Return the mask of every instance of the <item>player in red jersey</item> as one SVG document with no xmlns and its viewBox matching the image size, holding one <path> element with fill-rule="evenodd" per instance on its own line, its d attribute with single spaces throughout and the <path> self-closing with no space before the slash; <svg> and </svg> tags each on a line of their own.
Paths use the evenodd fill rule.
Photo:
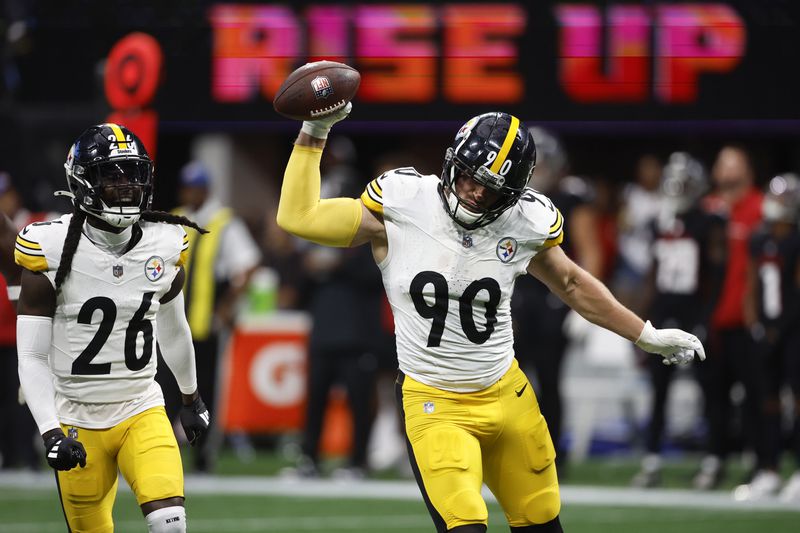
<svg viewBox="0 0 800 533">
<path fill-rule="evenodd" d="M 705 208 L 726 218 L 728 255 L 725 276 L 719 300 L 712 317 L 712 333 L 710 341 L 714 353 L 701 371 L 706 396 L 709 433 L 708 454 L 703 460 L 699 471 L 693 480 L 695 488 L 707 490 L 717 486 L 723 474 L 729 441 L 730 388 L 734 381 L 742 382 L 748 396 L 745 403 L 747 431 L 752 441 L 757 435 L 759 392 L 755 360 L 749 333 L 744 324 L 743 305 L 745 290 L 749 238 L 761 220 L 762 193 L 755 187 L 755 173 L 749 153 L 743 147 L 728 145 L 721 149 L 713 166 L 712 174 L 715 190 L 705 201 Z M 761 451 L 755 443 L 751 443 L 760 456 Z"/>
</svg>

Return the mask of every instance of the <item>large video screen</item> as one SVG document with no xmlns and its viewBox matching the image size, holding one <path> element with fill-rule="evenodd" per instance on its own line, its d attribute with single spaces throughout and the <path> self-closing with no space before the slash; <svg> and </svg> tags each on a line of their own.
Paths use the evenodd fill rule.
<svg viewBox="0 0 800 533">
<path fill-rule="evenodd" d="M 407 121 L 452 121 L 489 108 L 502 108 L 530 120 L 553 121 L 653 122 L 746 120 L 766 123 L 800 119 L 799 41 L 796 24 L 800 8 L 789 2 L 523 2 L 405 2 L 401 3 L 257 2 L 233 3 L 207 2 L 126 2 L 104 7 L 92 2 L 80 20 L 68 6 L 39 8 L 32 50 L 19 58 L 23 80 L 16 94 L 23 101 L 61 100 L 68 101 L 103 97 L 96 80 L 97 65 L 106 60 L 116 44 L 130 32 L 146 32 L 158 46 L 157 54 L 131 48 L 106 63 L 105 92 L 109 91 L 109 74 L 118 93 L 145 94 L 146 98 L 133 104 L 156 108 L 160 121 L 201 127 L 282 121 L 271 109 L 271 99 L 287 74 L 308 60 L 327 59 L 346 62 L 362 72 L 362 85 L 355 103 L 365 116 L 395 123 Z"/>
</svg>

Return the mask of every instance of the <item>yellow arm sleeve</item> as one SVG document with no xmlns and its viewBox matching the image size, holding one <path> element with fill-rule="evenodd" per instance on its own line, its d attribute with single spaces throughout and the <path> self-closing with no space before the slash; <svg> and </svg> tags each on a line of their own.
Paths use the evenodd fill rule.
<svg viewBox="0 0 800 533">
<path fill-rule="evenodd" d="M 361 203 L 358 199 L 348 198 L 320 199 L 320 162 L 322 153 L 321 149 L 295 145 L 285 171 L 277 215 L 277 222 L 280 227 L 290 233 L 307 240 L 329 246 L 345 247 L 350 245 L 361 223 L 362 213 Z"/>
</svg>

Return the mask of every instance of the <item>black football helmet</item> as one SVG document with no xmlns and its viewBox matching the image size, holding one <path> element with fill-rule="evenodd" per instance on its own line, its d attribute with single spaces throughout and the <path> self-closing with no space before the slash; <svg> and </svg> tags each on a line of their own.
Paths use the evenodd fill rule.
<svg viewBox="0 0 800 533">
<path fill-rule="evenodd" d="M 532 126 L 529 130 L 536 146 L 536 171 L 533 177 L 532 187 L 541 192 L 548 194 L 556 188 L 560 180 L 567 175 L 569 168 L 568 156 L 562 141 L 551 131 L 538 126 Z"/>
<path fill-rule="evenodd" d="M 493 112 L 474 117 L 464 124 L 458 132 L 452 146 L 447 149 L 439 189 L 445 210 L 455 222 L 467 229 L 474 229 L 489 224 L 517 202 L 528 183 L 536 161 L 536 151 L 533 139 L 528 130 L 516 117 L 502 112 Z M 459 176 L 466 176 L 498 194 L 499 198 L 491 207 L 478 210 L 458 195 L 456 181 Z"/>
<path fill-rule="evenodd" d="M 125 127 L 112 123 L 105 123 L 90 127 L 79 136 L 69 151 L 65 165 L 68 186 L 76 204 L 81 210 L 114 226 L 122 228 L 130 226 L 138 220 L 142 212 L 150 208 L 152 201 L 153 177 L 153 163 L 140 139 Z"/>
<path fill-rule="evenodd" d="M 709 187 L 707 176 L 702 163 L 687 152 L 674 152 L 670 156 L 662 171 L 661 192 L 664 196 L 665 208 L 677 214 L 685 213 L 705 194 Z"/>
</svg>

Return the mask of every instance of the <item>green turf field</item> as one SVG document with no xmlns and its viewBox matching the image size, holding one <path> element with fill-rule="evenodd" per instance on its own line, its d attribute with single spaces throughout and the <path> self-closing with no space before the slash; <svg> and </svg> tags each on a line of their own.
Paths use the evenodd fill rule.
<svg viewBox="0 0 800 533">
<path fill-rule="evenodd" d="M 279 497 L 215 495 L 190 496 L 187 502 L 189 531 L 222 533 L 253 532 L 285 533 L 300 532 L 368 532 L 405 533 L 433 531 L 432 523 L 422 502 L 376 500 L 283 498 Z M 568 533 L 787 533 L 800 531 L 800 514 L 757 511 L 708 511 L 677 508 L 638 508 L 568 505 L 562 511 L 562 521 Z M 12 533 L 38 533 L 61 532 L 66 529 L 54 491 L 1 489 L 0 494 L 0 531 Z M 116 532 L 142 532 L 146 527 L 132 496 L 129 492 L 120 492 L 115 509 Z M 490 533 L 507 532 L 500 509 L 494 503 L 490 508 Z"/>
<path fill-rule="evenodd" d="M 227 450 L 220 455 L 216 478 L 187 477 L 189 532 L 241 533 L 252 532 L 286 533 L 295 532 L 381 532 L 390 533 L 433 532 L 432 522 L 413 482 L 400 479 L 396 473 L 384 472 L 376 475 L 379 490 L 385 484 L 397 483 L 392 496 L 374 492 L 373 484 L 359 489 L 353 484 L 323 480 L 318 483 L 286 482 L 275 475 L 291 462 L 275 453 L 258 453 L 251 462 L 243 463 Z M 687 492 L 698 459 L 690 457 L 668 461 L 664 473 L 665 492 L 633 491 L 624 488 L 638 467 L 638 460 L 627 457 L 596 459 L 570 466 L 563 487 L 562 521 L 567 533 L 800 533 L 800 504 L 794 513 L 785 508 L 749 509 L 732 501 L 729 489 L 741 480 L 745 470 L 733 461 L 723 490 L 713 493 Z M 46 469 L 28 484 L 0 474 L 0 533 L 46 533 L 66 530 L 51 473 Z M 123 480 L 115 508 L 116 532 L 144 532 L 146 527 L 133 497 Z M 502 513 L 497 504 L 491 502 L 489 533 L 508 532 Z M 680 498 L 666 502 L 661 500 L 662 494 Z M 327 471 L 338 463 L 326 464 Z"/>
</svg>

